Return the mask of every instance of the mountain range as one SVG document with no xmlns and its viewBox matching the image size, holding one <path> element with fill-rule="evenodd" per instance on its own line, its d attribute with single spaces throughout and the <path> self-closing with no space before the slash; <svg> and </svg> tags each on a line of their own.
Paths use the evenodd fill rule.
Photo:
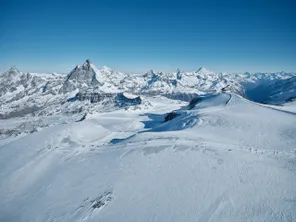
<svg viewBox="0 0 296 222">
<path fill-rule="evenodd" d="M 295 201 L 296 197 L 296 148 L 296 101 L 296 73 L 216 73 L 201 67 L 196 71 L 186 72 L 179 69 L 170 73 L 151 71 L 141 74 L 127 74 L 115 71 L 105 66 L 98 68 L 88 59 L 81 65 L 77 65 L 68 75 L 57 74 L 25 73 L 13 67 L 0 75 L 0 221 L 49 221 L 62 222 L 85 221 L 148 221 L 177 221 L 296 221 Z"/>
<path fill-rule="evenodd" d="M 1 103 L 9 105 L 18 100 L 27 101 L 34 101 L 35 105 L 53 100 L 53 98 L 64 100 L 71 95 L 78 92 L 87 94 L 96 93 L 106 93 L 115 94 L 121 92 L 130 92 L 137 95 L 164 95 L 173 98 L 190 101 L 193 95 L 200 95 L 218 92 L 227 86 L 232 91 L 256 101 L 252 95 L 252 91 L 257 92 L 262 86 L 267 87 L 276 84 L 280 84 L 284 85 L 287 79 L 295 77 L 295 73 L 287 73 L 283 72 L 273 73 L 244 73 L 240 74 L 224 73 L 215 73 L 203 67 L 193 72 L 184 72 L 179 69 L 175 72 L 170 73 L 156 72 L 152 70 L 144 74 L 126 74 L 121 72 L 117 72 L 105 66 L 98 69 L 89 59 L 81 65 L 77 65 L 67 76 L 59 74 L 46 74 L 24 73 L 13 67 L 6 72 L 0 75 L 1 80 L 0 99 Z M 287 86 L 283 86 L 280 91 L 286 91 Z M 53 96 L 49 99 L 49 95 Z"/>
</svg>

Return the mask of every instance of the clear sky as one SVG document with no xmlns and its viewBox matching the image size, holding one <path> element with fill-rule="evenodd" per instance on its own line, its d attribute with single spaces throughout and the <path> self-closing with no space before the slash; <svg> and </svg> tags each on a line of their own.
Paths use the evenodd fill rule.
<svg viewBox="0 0 296 222">
<path fill-rule="evenodd" d="M 245 71 L 296 71 L 296 0 L 239 0 L 233 1 L 227 0 L 215 1 L 211 0 L 197 1 L 182 0 L 178 1 L 144 0 L 130 1 L 110 0 L 102 1 L 24 0 L 0 0 L 0 71 L 4 71 L 13 65 L 24 71 L 45 72 L 59 72 L 68 73 L 75 65 L 83 63 L 88 57 L 97 66 L 106 65 L 116 70 L 128 72 L 143 72 L 153 69 L 160 71 L 172 71 L 178 68 L 188 71 L 204 66 L 211 70 L 218 71 L 240 72 Z"/>
</svg>

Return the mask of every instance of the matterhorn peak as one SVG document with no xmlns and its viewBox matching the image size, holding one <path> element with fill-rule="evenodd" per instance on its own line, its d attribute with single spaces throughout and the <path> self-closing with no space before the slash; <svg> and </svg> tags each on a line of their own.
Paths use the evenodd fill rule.
<svg viewBox="0 0 296 222">
<path fill-rule="evenodd" d="M 102 66 L 102 67 L 98 69 L 88 58 L 82 65 L 77 66 L 69 73 L 62 90 L 63 92 L 67 92 L 72 91 L 77 88 L 81 89 L 85 90 L 84 89 L 88 87 L 92 87 L 96 88 L 101 87 L 109 89 L 114 88 L 114 84 L 111 79 L 112 79 L 114 75 L 113 76 L 114 72 L 111 69 L 106 66 Z"/>
<path fill-rule="evenodd" d="M 84 82 L 88 84 L 96 83 L 96 68 L 91 62 L 88 58 L 82 65 L 77 65 L 68 75 L 67 81 L 70 80 L 74 80 L 80 82 Z"/>
<path fill-rule="evenodd" d="M 83 65 L 84 66 L 90 66 L 92 64 L 90 60 L 88 59 L 87 58 Z"/>
<path fill-rule="evenodd" d="M 82 68 L 87 70 L 91 70 L 89 69 L 93 68 L 94 65 L 93 65 L 89 59 L 85 59 L 87 60 L 83 63 Z"/>
</svg>

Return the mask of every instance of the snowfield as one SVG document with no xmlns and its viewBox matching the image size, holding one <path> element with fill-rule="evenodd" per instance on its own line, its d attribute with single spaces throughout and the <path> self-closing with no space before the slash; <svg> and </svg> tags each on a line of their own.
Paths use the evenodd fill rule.
<svg viewBox="0 0 296 222">
<path fill-rule="evenodd" d="M 155 114 L 151 108 L 148 113 L 120 111 L 96 114 L 83 121 L 54 126 L 26 136 L 0 147 L 0 176 L 2 180 L 0 190 L 0 221 L 7 221 L 226 221 L 296 221 L 296 177 L 295 173 L 296 137 L 295 116 L 290 114 L 254 104 L 236 95 L 224 93 L 205 98 L 190 111 L 185 107 L 179 109 L 180 115 L 170 121 L 163 123 L 163 114 L 176 109 L 176 106 L 165 99 L 167 104 L 156 104 Z"/>
<path fill-rule="evenodd" d="M 0 222 L 22 222 L 135 221 L 199 222 L 214 221 L 296 221 L 296 115 L 295 102 L 284 103 L 280 106 L 259 103 L 249 100 L 242 92 L 240 87 L 247 83 L 257 85 L 247 88 L 259 90 L 255 79 L 260 77 L 260 81 L 266 81 L 267 75 L 239 75 L 239 79 L 247 76 L 247 80 L 242 83 L 221 75 L 201 69 L 196 72 L 201 80 L 190 81 L 189 74 L 179 72 L 169 75 L 150 72 L 144 76 L 136 75 L 133 80 L 132 75 L 124 76 L 106 67 L 98 69 L 88 61 L 81 66 L 77 66 L 65 79 L 57 74 L 58 82 L 53 82 L 51 75 L 33 78 L 20 72 L 20 77 L 13 76 L 18 72 L 14 70 L 2 75 L 16 90 L 7 88 L 1 92 L 0 147 Z M 26 105 L 39 102 L 40 106 L 24 115 L 20 115 Z M 30 95 L 30 89 L 25 80 L 36 81 L 37 93 Z M 176 92 L 185 93 L 195 99 L 190 102 L 182 100 Z M 233 81 L 230 90 L 221 90 L 226 84 Z M 43 83 L 47 84 L 47 95 L 42 94 Z M 291 79 L 284 77 L 279 81 L 288 80 L 291 91 Z M 280 75 L 269 75 L 273 82 Z M 9 102 L 8 92 L 13 94 L 13 101 Z M 177 87 L 174 82 L 167 80 L 177 77 Z M 182 81 L 186 91 L 178 87 Z M 26 91 L 24 95 L 20 95 L 23 86 Z M 204 88 L 197 86 L 205 81 Z M 156 96 L 154 92 L 163 92 Z"/>
</svg>

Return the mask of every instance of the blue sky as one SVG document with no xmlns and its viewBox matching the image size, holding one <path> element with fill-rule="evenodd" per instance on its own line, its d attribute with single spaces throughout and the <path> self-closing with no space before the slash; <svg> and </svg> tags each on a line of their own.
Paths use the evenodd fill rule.
<svg viewBox="0 0 296 222">
<path fill-rule="evenodd" d="M 246 71 L 296 71 L 296 2 L 291 0 L 257 0 L 215 1 L 211 0 L 193 1 L 184 0 L 180 1 L 143 0 L 133 1 L 85 1 L 41 0 L 37 1 L 29 0 L 0 0 L 0 71 L 4 71 L 13 65 L 24 71 L 45 72 L 59 72 L 68 73 L 75 65 L 83 63 L 88 57 L 97 66 L 106 65 L 116 70 L 128 72 L 144 72 L 150 69 L 162 71 L 172 71 L 178 68 L 185 70 L 193 70 L 203 66 L 215 71 L 241 72 Z"/>
</svg>

